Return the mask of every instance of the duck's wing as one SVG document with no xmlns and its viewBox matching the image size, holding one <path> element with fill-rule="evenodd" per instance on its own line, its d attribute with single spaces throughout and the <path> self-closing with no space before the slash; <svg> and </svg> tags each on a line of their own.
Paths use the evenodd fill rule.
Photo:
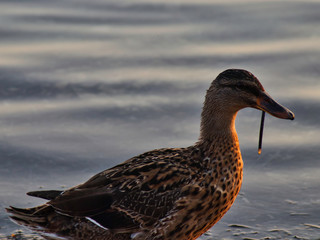
<svg viewBox="0 0 320 240">
<path fill-rule="evenodd" d="M 120 229 L 122 230 L 150 226 L 173 210 L 176 202 L 179 198 L 181 194 L 181 188 L 190 182 L 190 176 L 194 175 L 191 170 L 177 163 L 174 158 L 182 158 L 181 154 L 174 153 L 170 154 L 157 152 L 144 157 L 139 160 L 139 156 L 115 167 L 98 174 L 85 183 L 69 190 L 65 192 L 48 203 L 59 213 L 72 216 L 86 217 L 102 227 L 114 230 Z"/>
<path fill-rule="evenodd" d="M 75 189 L 72 191 L 67 191 L 56 198 L 48 202 L 53 207 L 59 212 L 65 215 L 83 217 L 95 215 L 100 213 L 109 209 L 113 201 L 112 194 L 104 189 L 94 188 L 88 189 Z"/>
</svg>

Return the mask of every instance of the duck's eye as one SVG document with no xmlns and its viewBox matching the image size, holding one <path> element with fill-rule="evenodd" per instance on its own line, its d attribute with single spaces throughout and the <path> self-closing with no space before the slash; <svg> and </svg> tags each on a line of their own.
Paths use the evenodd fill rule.
<svg viewBox="0 0 320 240">
<path fill-rule="evenodd" d="M 238 84 L 236 86 L 237 91 L 238 90 L 243 90 L 241 91 L 246 90 L 246 86 Z"/>
<path fill-rule="evenodd" d="M 236 86 L 235 84 L 235 89 L 237 89 L 239 91 L 248 92 L 246 93 L 252 94 L 256 96 L 260 95 L 259 94 L 259 90 L 256 87 L 248 85 L 237 84 Z"/>
</svg>

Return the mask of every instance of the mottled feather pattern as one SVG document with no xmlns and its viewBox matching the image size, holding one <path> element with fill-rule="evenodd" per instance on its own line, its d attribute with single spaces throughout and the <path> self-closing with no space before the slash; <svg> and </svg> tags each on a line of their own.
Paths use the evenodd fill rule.
<svg viewBox="0 0 320 240">
<path fill-rule="evenodd" d="M 246 107 L 262 108 L 278 118 L 294 119 L 294 114 L 277 103 L 267 95 L 258 79 L 249 72 L 241 69 L 229 69 L 220 74 L 212 83 L 207 92 L 201 117 L 201 123 L 199 140 L 192 146 L 184 148 L 166 148 L 153 150 L 134 157 L 114 167 L 97 174 L 86 182 L 63 192 L 57 191 L 44 191 L 30 192 L 29 195 L 51 200 L 44 205 L 28 209 L 20 209 L 12 207 L 6 210 L 11 214 L 11 218 L 18 223 L 39 232 L 47 239 L 58 239 L 89 240 L 189 240 L 196 239 L 217 223 L 230 208 L 240 190 L 243 174 L 243 164 L 235 124 L 236 115 L 239 110 Z"/>
</svg>

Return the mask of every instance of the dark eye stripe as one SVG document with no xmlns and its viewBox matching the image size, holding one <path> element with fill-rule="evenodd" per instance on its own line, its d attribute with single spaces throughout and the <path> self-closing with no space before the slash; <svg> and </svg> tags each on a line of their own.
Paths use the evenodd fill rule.
<svg viewBox="0 0 320 240">
<path fill-rule="evenodd" d="M 239 84 L 234 85 L 222 84 L 219 86 L 223 87 L 227 87 L 232 89 L 235 90 L 237 89 L 243 91 L 250 93 L 256 96 L 258 96 L 260 91 L 255 86 Z"/>
<path fill-rule="evenodd" d="M 245 92 L 251 93 L 256 96 L 260 95 L 259 94 L 259 91 L 256 87 L 252 86 L 238 85 L 240 86 L 236 86 L 236 88 L 243 90 L 241 91 L 247 91 Z"/>
</svg>

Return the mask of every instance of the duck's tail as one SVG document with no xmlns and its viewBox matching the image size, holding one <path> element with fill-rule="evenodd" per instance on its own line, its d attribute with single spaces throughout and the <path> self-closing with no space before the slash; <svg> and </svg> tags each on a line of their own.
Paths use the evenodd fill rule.
<svg viewBox="0 0 320 240">
<path fill-rule="evenodd" d="M 33 231 L 37 232 L 39 234 L 44 238 L 50 240 L 72 239 L 74 238 L 65 237 L 63 236 L 67 235 L 63 232 L 73 230 L 74 226 L 70 223 L 70 217 L 60 215 L 55 213 L 54 209 L 48 204 L 45 204 L 40 206 L 32 208 L 27 208 L 25 209 L 13 207 L 6 208 L 6 210 L 10 215 L 11 219 L 18 224 L 26 227 Z M 71 232 L 70 235 L 72 237 Z"/>
<path fill-rule="evenodd" d="M 48 225 L 48 221 L 47 216 L 52 212 L 52 208 L 45 204 L 40 206 L 32 208 L 25 208 L 27 209 L 18 208 L 10 206 L 9 208 L 6 208 L 6 211 L 11 214 L 10 217 L 13 221 L 19 224 L 27 227 L 33 230 L 38 231 L 44 230 L 47 226 Z"/>
<path fill-rule="evenodd" d="M 44 204 L 33 208 L 17 208 L 11 206 L 5 210 L 10 214 L 10 218 L 15 222 L 37 232 L 46 239 L 51 240 L 71 239 L 76 240 L 131 240 L 131 233 L 118 234 L 107 231 L 83 217 L 72 217 L 60 214 L 49 204 Z M 27 193 L 28 195 L 38 197 L 49 200 L 53 199 L 58 196 L 61 192 L 57 191 L 39 191 Z"/>
</svg>

